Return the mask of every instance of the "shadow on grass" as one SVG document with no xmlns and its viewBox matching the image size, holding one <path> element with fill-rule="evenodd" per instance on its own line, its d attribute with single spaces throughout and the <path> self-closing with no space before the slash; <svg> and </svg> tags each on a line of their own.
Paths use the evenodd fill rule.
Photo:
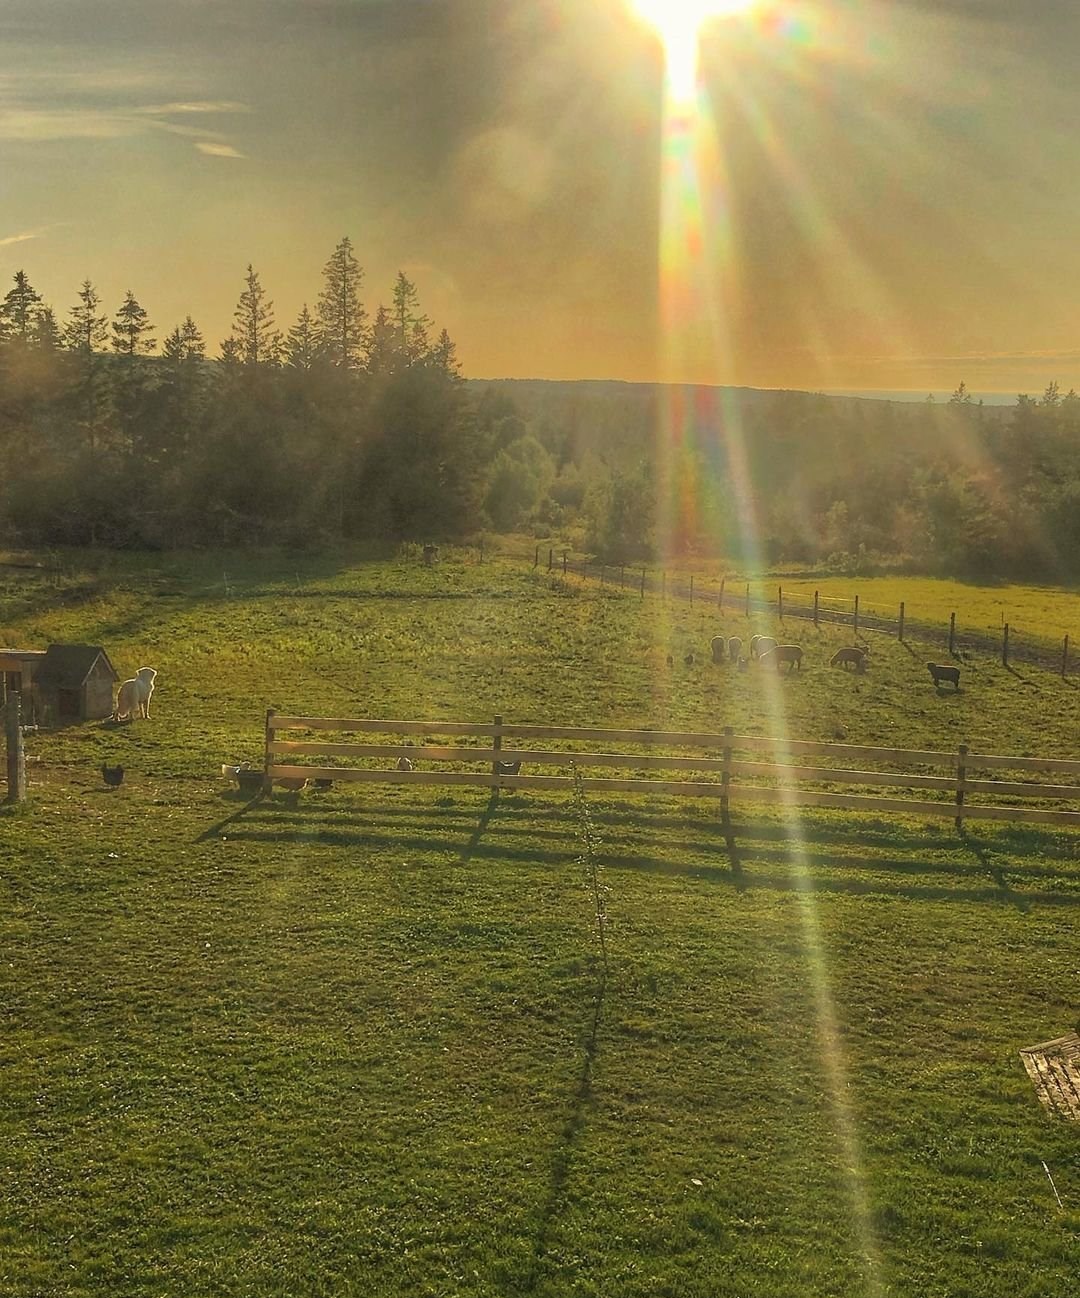
<svg viewBox="0 0 1080 1298">
<path fill-rule="evenodd" d="M 264 798 L 264 791 L 260 789 L 252 799 L 246 801 L 223 819 L 207 829 L 195 839 L 195 843 L 201 843 L 220 836 L 223 830 L 235 824 L 244 816 L 255 808 Z"/>
<path fill-rule="evenodd" d="M 806 887 L 807 877 L 817 893 L 903 897 L 910 900 L 1009 903 L 1025 911 L 1034 903 L 1064 907 L 1080 906 L 1080 870 L 1073 872 L 1035 861 L 1045 836 L 1029 829 L 1001 835 L 991 843 L 963 832 L 927 835 L 894 828 L 888 833 L 857 833 L 804 822 L 797 830 L 781 824 L 733 826 L 681 822 L 687 836 L 670 833 L 670 817 L 631 816 L 634 828 L 606 850 L 608 868 L 733 886 L 739 890 L 793 891 Z M 564 811 L 560 828 L 536 827 L 534 807 L 529 807 L 529 823 L 514 823 L 512 810 L 492 795 L 475 821 L 475 807 L 410 808 L 384 805 L 362 813 L 344 809 L 250 803 L 201 837 L 212 837 L 231 824 L 230 840 L 269 844 L 304 842 L 311 847 L 393 849 L 405 848 L 463 864 L 490 861 L 523 868 L 560 867 L 577 852 L 577 843 Z M 1028 857 L 1014 871 L 1012 884 L 991 853 Z M 969 863 L 972 853 L 990 882 L 974 887 Z M 1012 885 L 1020 880 L 1043 886 L 1023 895 Z M 1063 860 L 1076 860 L 1076 846 L 1060 853 Z M 1076 885 L 1076 892 L 1068 891 L 1067 873 Z"/>
</svg>

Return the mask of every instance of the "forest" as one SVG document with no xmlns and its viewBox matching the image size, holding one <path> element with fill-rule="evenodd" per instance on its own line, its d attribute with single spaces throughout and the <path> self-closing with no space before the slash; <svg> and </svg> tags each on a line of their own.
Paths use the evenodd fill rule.
<svg viewBox="0 0 1080 1298">
<path fill-rule="evenodd" d="M 369 312 L 362 301 L 363 271 L 345 237 L 325 263 L 321 285 L 290 328 L 281 330 L 257 270 L 246 268 L 230 334 L 213 351 L 191 314 L 163 336 L 130 289 L 111 318 L 91 280 L 84 281 L 62 321 L 21 269 L 0 303 L 0 542 L 14 546 L 98 545 L 119 548 L 278 544 L 316 548 L 347 540 L 455 540 L 483 531 L 556 536 L 613 561 L 674 553 L 724 556 L 747 566 L 796 562 L 856 573 L 895 569 L 959 576 L 1073 580 L 1080 574 L 1080 396 L 1053 383 L 1037 398 L 1021 393 L 1013 406 L 983 406 L 961 384 L 948 402 L 891 402 L 795 392 L 625 383 L 466 379 L 450 336 L 424 314 L 416 285 L 399 273 L 388 303 Z"/>
</svg>

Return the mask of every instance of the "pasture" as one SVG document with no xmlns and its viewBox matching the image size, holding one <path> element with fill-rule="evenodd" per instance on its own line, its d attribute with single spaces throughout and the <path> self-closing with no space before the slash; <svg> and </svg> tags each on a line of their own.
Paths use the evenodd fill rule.
<svg viewBox="0 0 1080 1298">
<path fill-rule="evenodd" d="M 956 832 L 950 823 L 827 812 L 782 815 L 736 808 L 741 868 L 732 868 L 713 807 L 661 797 L 588 797 L 608 915 L 606 974 L 582 857 L 583 825 L 567 797 L 377 786 L 275 795 L 249 809 L 218 775 L 221 762 L 260 761 L 265 707 L 303 714 L 697 729 L 718 727 L 811 739 L 1076 757 L 1080 691 L 1051 673 L 978 655 L 963 665 L 962 690 L 936 692 L 924 665 L 941 651 L 874 636 L 865 676 L 825 665 L 848 634 L 839 628 L 717 615 L 715 608 L 576 587 L 518 564 L 449 553 L 440 564 L 228 556 L 106 558 L 68 565 L 62 578 L 0 569 L 0 640 L 31 647 L 62 638 L 103 644 L 123 677 L 147 663 L 159 671 L 151 720 L 115 727 L 95 723 L 29 736 L 31 801 L 0 811 L 3 1061 L 0 1294 L 505 1295 L 1032 1298 L 1071 1291 L 1080 1257 L 1078 1130 L 1040 1108 L 1016 1052 L 1075 1027 L 1080 1011 L 1080 837 L 1006 825 Z M 709 637 L 760 632 L 804 645 L 804 668 L 788 677 L 709 663 Z M 105 789 L 100 763 L 123 763 L 124 785 Z"/>
</svg>

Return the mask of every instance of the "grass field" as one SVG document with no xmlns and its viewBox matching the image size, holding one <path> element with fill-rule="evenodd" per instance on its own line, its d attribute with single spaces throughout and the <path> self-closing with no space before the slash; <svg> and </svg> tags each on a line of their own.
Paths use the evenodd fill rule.
<svg viewBox="0 0 1080 1298">
<path fill-rule="evenodd" d="M 1078 1131 L 1040 1109 L 1016 1051 L 1076 1026 L 1080 985 L 1080 837 L 1002 826 L 958 837 L 950 824 L 816 812 L 796 819 L 738 811 L 741 870 L 733 870 L 712 808 L 668 799 L 590 798 L 607 898 L 610 969 L 605 977 L 569 798 L 377 787 L 273 797 L 247 811 L 217 775 L 222 761 L 260 760 L 265 707 L 313 714 L 707 728 L 814 738 L 1074 756 L 1080 703 L 1070 681 L 976 656 L 957 695 L 935 693 L 919 652 L 882 639 L 865 678 L 825 668 L 841 630 L 800 626 L 805 671 L 780 682 L 681 659 L 717 633 L 772 632 L 770 625 L 611 592 L 569 592 L 523 565 L 450 556 L 434 571 L 409 562 L 160 557 L 67 565 L 62 576 L 0 569 L 0 639 L 33 648 L 59 638 L 103 643 L 123 675 L 148 662 L 161 672 L 151 720 L 113 729 L 96 723 L 29 737 L 31 802 L 0 814 L 3 1196 L 0 1206 L 0 1294 L 626 1295 L 1043 1298 L 1074 1292 L 1080 1253 Z M 126 765 L 124 786 L 107 792 L 97 770 L 103 759 Z"/>
</svg>

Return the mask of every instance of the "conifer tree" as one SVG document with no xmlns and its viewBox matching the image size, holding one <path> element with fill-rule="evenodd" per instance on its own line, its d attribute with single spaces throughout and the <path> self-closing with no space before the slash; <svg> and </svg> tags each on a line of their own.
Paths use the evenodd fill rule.
<svg viewBox="0 0 1080 1298">
<path fill-rule="evenodd" d="M 295 324 L 289 331 L 285 346 L 286 364 L 291 368 L 304 373 L 310 373 L 324 353 L 321 334 L 316 320 L 305 303 Z"/>
<path fill-rule="evenodd" d="M 359 295 L 363 272 L 354 255 L 350 238 L 344 236 L 323 269 L 324 285 L 317 304 L 317 313 L 322 341 L 333 364 L 345 370 L 356 369 L 361 363 L 365 334 L 366 312 L 361 303 Z"/>
<path fill-rule="evenodd" d="M 0 338 L 15 337 L 25 342 L 31 342 L 35 323 L 41 309 L 42 298 L 31 286 L 25 272 L 19 269 L 14 276 L 14 286 L 6 295 L 0 305 Z"/>
<path fill-rule="evenodd" d="M 402 357 L 410 364 L 424 357 L 428 349 L 427 331 L 432 323 L 420 310 L 418 290 L 403 272 L 399 272 L 396 280 L 393 297 L 393 320 Z"/>
<path fill-rule="evenodd" d="M 234 313 L 234 324 L 231 339 L 222 344 L 222 361 L 237 360 L 246 366 L 253 367 L 263 364 L 276 364 L 280 357 L 282 343 L 281 334 L 275 327 L 273 304 L 267 297 L 253 266 L 249 263 L 245 280 L 245 287 Z"/>
<path fill-rule="evenodd" d="M 107 317 L 100 313 L 101 302 L 97 292 L 89 279 L 81 285 L 76 305 L 69 312 L 69 320 L 63 331 L 63 342 L 71 350 L 89 356 L 108 338 Z"/>
<path fill-rule="evenodd" d="M 129 288 L 112 324 L 113 339 L 112 344 L 114 353 L 132 358 L 152 352 L 155 346 L 153 326 L 149 322 L 148 314 Z"/>
</svg>

